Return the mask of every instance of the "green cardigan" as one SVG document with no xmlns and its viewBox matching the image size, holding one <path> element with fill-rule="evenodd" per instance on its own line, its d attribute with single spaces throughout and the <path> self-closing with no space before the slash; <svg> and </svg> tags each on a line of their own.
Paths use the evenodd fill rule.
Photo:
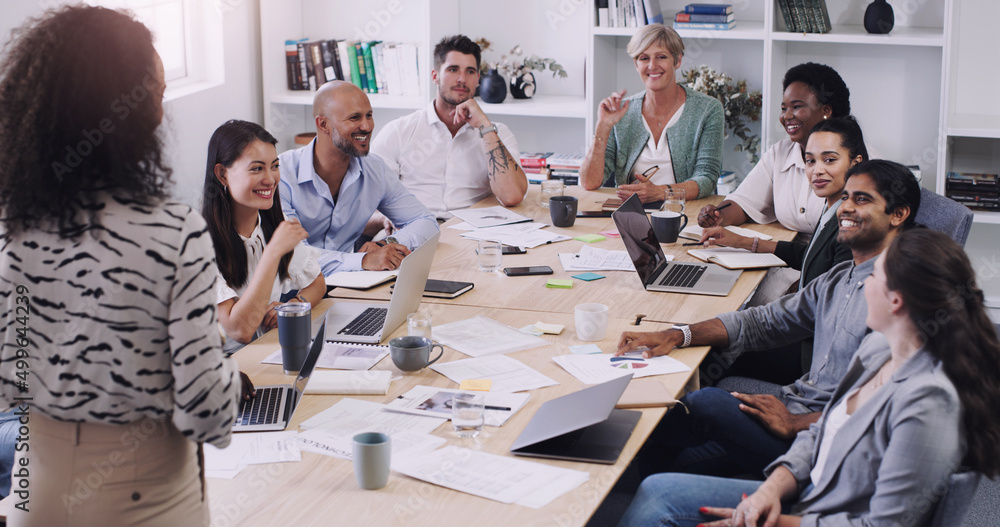
<svg viewBox="0 0 1000 527">
<path fill-rule="evenodd" d="M 686 100 L 683 112 L 678 122 L 667 130 L 667 137 L 675 178 L 678 183 L 693 180 L 699 185 L 699 198 L 714 194 L 721 169 L 722 149 L 724 134 L 724 109 L 718 100 L 684 86 L 686 93 Z M 604 182 L 609 181 L 613 177 L 616 185 L 629 183 L 634 164 L 651 136 L 641 122 L 644 91 L 627 99 L 630 103 L 625 115 L 614 127 L 606 144 Z"/>
</svg>

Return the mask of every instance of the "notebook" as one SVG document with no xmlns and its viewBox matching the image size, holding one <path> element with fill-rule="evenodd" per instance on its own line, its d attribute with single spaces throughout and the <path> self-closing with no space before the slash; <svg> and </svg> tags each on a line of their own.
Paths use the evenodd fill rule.
<svg viewBox="0 0 1000 527">
<path fill-rule="evenodd" d="M 421 298 L 429 273 L 440 233 L 438 232 L 403 259 L 399 267 L 395 285 L 388 304 L 338 301 L 326 314 L 327 340 L 337 342 L 350 342 L 376 344 L 380 342 L 404 322 L 408 314 L 418 310 Z"/>
<path fill-rule="evenodd" d="M 742 271 L 727 270 L 717 265 L 696 263 L 667 261 L 648 219 L 640 203 L 637 195 L 633 194 L 612 216 L 614 221 L 633 263 L 635 269 L 645 289 L 653 291 L 725 296 L 731 291 Z"/>
<path fill-rule="evenodd" d="M 746 269 L 788 266 L 785 262 L 773 253 L 754 253 L 744 249 L 725 247 L 718 247 L 707 249 L 693 249 L 688 251 L 689 254 L 701 260 L 716 263 L 728 269 Z"/>
<path fill-rule="evenodd" d="M 615 405 L 633 377 L 629 374 L 543 403 L 511 447 L 511 452 L 516 455 L 609 464 L 615 463 L 624 447 L 641 415 L 639 411 L 615 409 Z"/>
<path fill-rule="evenodd" d="M 322 323 L 315 337 L 306 358 L 294 383 L 287 385 L 256 386 L 254 399 L 241 401 L 233 427 L 233 432 L 250 432 L 284 430 L 288 425 L 300 401 L 323 346 L 325 327 Z"/>
<path fill-rule="evenodd" d="M 422 296 L 428 297 L 443 298 L 455 298 L 468 291 L 474 287 L 474 283 L 470 282 L 428 279 Z M 395 285 L 389 287 L 394 289 Z"/>
</svg>

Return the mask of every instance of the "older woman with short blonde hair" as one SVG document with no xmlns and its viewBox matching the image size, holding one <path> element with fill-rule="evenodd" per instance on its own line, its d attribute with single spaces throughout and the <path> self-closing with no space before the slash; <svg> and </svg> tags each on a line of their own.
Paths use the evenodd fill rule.
<svg viewBox="0 0 1000 527">
<path fill-rule="evenodd" d="M 613 180 L 618 189 L 618 196 L 624 199 L 636 193 L 644 203 L 663 200 L 667 190 L 685 190 L 685 199 L 697 199 L 714 193 L 721 168 L 722 148 L 724 133 L 724 110 L 718 100 L 678 84 L 676 78 L 684 53 L 684 42 L 674 30 L 661 24 L 650 24 L 640 29 L 634 34 L 626 48 L 646 89 L 627 99 L 625 90 L 613 93 L 599 104 L 595 133 L 581 169 L 581 184 L 588 189 L 594 189 Z"/>
</svg>

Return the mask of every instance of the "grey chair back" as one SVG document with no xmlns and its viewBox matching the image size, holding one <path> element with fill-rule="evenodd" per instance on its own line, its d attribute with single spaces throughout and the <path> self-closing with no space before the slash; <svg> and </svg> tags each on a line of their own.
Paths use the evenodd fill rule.
<svg viewBox="0 0 1000 527">
<path fill-rule="evenodd" d="M 952 474 L 949 479 L 949 484 L 947 489 L 937 505 L 934 515 L 928 527 L 954 527 L 962 525 L 977 490 L 980 478 L 980 473 L 970 471 Z"/>
<path fill-rule="evenodd" d="M 974 214 L 970 209 L 946 197 L 923 188 L 921 188 L 921 201 L 915 221 L 927 227 L 947 234 L 960 245 L 964 247 L 970 231 Z"/>
</svg>

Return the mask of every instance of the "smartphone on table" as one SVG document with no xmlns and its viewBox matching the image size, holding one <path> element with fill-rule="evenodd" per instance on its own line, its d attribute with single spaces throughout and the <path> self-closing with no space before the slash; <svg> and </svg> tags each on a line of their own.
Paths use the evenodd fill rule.
<svg viewBox="0 0 1000 527">
<path fill-rule="evenodd" d="M 508 276 L 518 276 L 541 275 L 546 275 L 553 274 L 552 268 L 548 266 L 529 266 L 527 267 L 510 267 L 504 268 L 504 273 Z"/>
</svg>

